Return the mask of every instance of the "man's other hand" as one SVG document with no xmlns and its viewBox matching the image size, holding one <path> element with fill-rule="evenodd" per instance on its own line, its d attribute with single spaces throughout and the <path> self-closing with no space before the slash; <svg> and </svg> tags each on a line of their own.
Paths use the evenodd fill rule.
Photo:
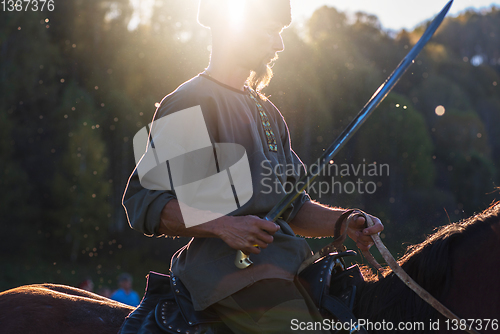
<svg viewBox="0 0 500 334">
<path fill-rule="evenodd" d="M 384 227 L 380 220 L 373 216 L 369 215 L 373 221 L 374 225 L 370 227 L 366 227 L 366 222 L 365 218 L 360 216 L 356 219 L 351 221 L 348 227 L 348 234 L 351 239 L 355 241 L 358 248 L 362 251 L 368 251 L 373 244 L 373 240 L 370 236 L 379 233 L 383 231 Z"/>
</svg>

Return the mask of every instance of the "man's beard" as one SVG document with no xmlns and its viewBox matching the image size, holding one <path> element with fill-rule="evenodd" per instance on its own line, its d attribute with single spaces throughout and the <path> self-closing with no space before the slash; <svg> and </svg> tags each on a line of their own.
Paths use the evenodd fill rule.
<svg viewBox="0 0 500 334">
<path fill-rule="evenodd" d="M 265 63 L 263 62 L 253 70 L 252 70 L 250 75 L 247 80 L 247 84 L 253 89 L 258 92 L 267 87 L 273 76 L 272 66 L 274 65 L 274 61 L 278 59 L 277 53 L 274 58 L 269 61 L 269 63 Z"/>
</svg>

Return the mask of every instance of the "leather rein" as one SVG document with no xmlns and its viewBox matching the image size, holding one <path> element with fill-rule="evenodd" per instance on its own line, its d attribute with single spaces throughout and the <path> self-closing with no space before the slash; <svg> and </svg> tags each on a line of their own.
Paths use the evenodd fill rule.
<svg viewBox="0 0 500 334">
<path fill-rule="evenodd" d="M 392 270 L 400 279 L 406 285 L 431 306 L 443 315 L 451 320 L 455 320 L 461 323 L 461 319 L 424 289 L 407 274 L 393 257 L 381 240 L 379 234 L 375 234 L 371 236 L 378 250 L 388 265 Z M 348 226 L 350 222 L 360 217 L 365 218 L 367 226 L 370 227 L 374 225 L 372 218 L 364 212 L 356 209 L 357 210 L 348 210 L 341 215 L 335 224 L 334 231 L 334 241 L 319 251 L 304 263 L 299 270 L 299 272 L 310 263 L 314 262 L 318 259 L 329 254 L 335 250 L 339 252 L 347 250 L 343 244 L 346 238 Z M 383 268 L 375 259 L 369 251 L 362 251 L 363 255 L 367 258 L 368 262 L 380 273 Z M 465 333 L 478 334 L 480 333 L 472 329 L 464 329 Z"/>
</svg>

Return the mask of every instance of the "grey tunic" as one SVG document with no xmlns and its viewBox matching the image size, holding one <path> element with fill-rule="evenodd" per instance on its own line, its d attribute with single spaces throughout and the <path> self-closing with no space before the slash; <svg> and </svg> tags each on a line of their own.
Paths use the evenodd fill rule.
<svg viewBox="0 0 500 334">
<path fill-rule="evenodd" d="M 294 184 L 304 170 L 302 163 L 291 148 L 288 129 L 282 115 L 270 101 L 261 101 L 270 121 L 277 143 L 277 152 L 270 151 L 256 104 L 250 97 L 248 91 L 240 91 L 216 81 L 204 75 L 200 75 L 183 84 L 177 89 L 163 99 L 155 116 L 156 120 L 167 115 L 196 106 L 200 106 L 212 141 L 216 143 L 235 143 L 243 146 L 248 156 L 253 186 L 253 195 L 250 201 L 231 213 L 231 215 L 257 215 L 263 218 L 288 191 L 284 186 Z M 294 217 L 304 202 L 309 200 L 309 196 L 303 192 L 279 222 L 281 229 L 274 235 L 274 241 L 258 255 L 250 256 L 255 265 L 245 269 L 237 269 L 234 264 L 236 251 L 217 238 L 194 238 L 173 257 L 171 269 L 183 282 L 191 293 L 195 309 L 201 310 L 247 286 L 262 279 L 277 278 L 292 280 L 299 266 L 312 253 L 304 239 L 296 236 L 287 223 Z M 128 183 L 123 202 L 130 226 L 148 235 L 158 235 L 161 211 L 168 201 L 175 198 L 175 192 L 169 191 L 149 190 L 142 187 L 135 170 Z"/>
</svg>

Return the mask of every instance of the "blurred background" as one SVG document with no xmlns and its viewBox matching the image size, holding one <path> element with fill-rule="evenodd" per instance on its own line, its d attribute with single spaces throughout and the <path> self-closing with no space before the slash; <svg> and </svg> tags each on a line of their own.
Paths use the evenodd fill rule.
<svg viewBox="0 0 500 334">
<path fill-rule="evenodd" d="M 50 282 L 78 286 L 83 280 L 93 279 L 94 289 L 116 288 L 116 279 L 121 272 L 133 274 L 135 290 L 144 291 L 145 276 L 150 270 L 167 273 L 172 254 L 188 241 L 181 238 L 149 238 L 129 228 L 121 203 L 122 194 L 134 164 L 132 141 L 134 134 L 151 121 L 156 103 L 186 80 L 198 74 L 207 66 L 210 49 L 210 32 L 196 24 L 196 0 L 155 0 L 130 2 L 126 0 L 55 0 L 53 11 L 1 11 L 0 27 L 0 291 L 24 284 Z M 329 191 L 325 195 L 312 190 L 310 195 L 325 204 L 361 208 L 381 218 L 386 227 L 382 237 L 395 255 L 401 255 L 410 243 L 419 242 L 436 227 L 465 218 L 486 208 L 497 198 L 500 165 L 500 4 L 483 8 L 463 10 L 447 17 L 435 36 L 392 92 L 335 160 L 336 166 L 348 165 L 366 167 L 366 173 L 324 176 L 327 183 L 333 177 L 342 183 L 373 182 L 377 191 Z M 353 118 L 416 42 L 428 24 L 423 18 L 405 28 L 387 28 L 370 12 L 337 9 L 332 6 L 293 12 L 297 19 L 283 34 L 286 49 L 274 67 L 275 77 L 265 92 L 281 111 L 289 124 L 293 147 L 306 165 L 311 165 Z M 369 165 L 389 165 L 388 172 L 368 175 Z M 315 239 L 310 244 L 315 248 L 327 243 L 326 239 Z M 401 15 L 414 22 L 410 5 Z"/>
</svg>

